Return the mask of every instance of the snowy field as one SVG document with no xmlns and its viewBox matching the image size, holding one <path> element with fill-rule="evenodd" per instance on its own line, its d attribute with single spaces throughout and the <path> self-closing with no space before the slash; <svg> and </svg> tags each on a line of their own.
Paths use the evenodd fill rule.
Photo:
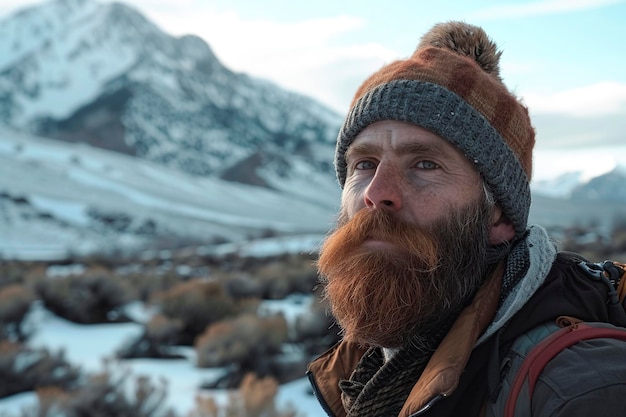
<svg viewBox="0 0 626 417">
<path fill-rule="evenodd" d="M 74 324 L 58 317 L 37 306 L 31 311 L 30 321 L 36 328 L 35 334 L 29 342 L 29 347 L 46 347 L 53 351 L 64 350 L 67 361 L 81 366 L 84 371 L 95 372 L 103 370 L 103 359 L 108 358 L 127 341 L 139 335 L 142 330 L 141 323 L 86 325 Z M 225 373 L 224 369 L 201 369 L 193 366 L 193 349 L 189 347 L 180 349 L 187 359 L 168 360 L 160 359 L 137 359 L 120 361 L 114 365 L 129 370 L 132 376 L 149 376 L 153 382 L 163 379 L 168 382 L 168 394 L 164 407 L 173 409 L 182 417 L 194 407 L 196 395 L 212 395 L 220 404 L 227 400 L 227 392 L 218 390 L 203 391 L 198 388 L 204 381 L 211 381 Z M 324 417 L 325 415 L 316 399 L 312 396 L 309 383 L 303 372 L 303 378 L 280 386 L 276 401 L 279 410 L 289 407 L 297 410 L 300 417 Z M 0 415 L 17 417 L 22 409 L 37 404 L 36 393 L 23 393 L 0 400 Z M 268 301 L 259 308 L 274 311 L 282 311 L 290 323 L 307 309 L 309 303 L 292 297 L 282 301 Z M 144 313 L 139 305 L 129 306 L 135 318 L 140 318 Z"/>
<path fill-rule="evenodd" d="M 114 353 L 125 344 L 141 334 L 144 325 L 155 313 L 140 302 L 134 302 L 126 306 L 125 314 L 132 319 L 132 323 L 122 323 L 83 325 L 70 322 L 51 313 L 36 302 L 32 308 L 26 321 L 33 334 L 27 344 L 33 348 L 45 347 L 54 352 L 63 350 L 67 361 L 90 373 L 104 370 L 104 359 L 114 359 Z M 228 400 L 228 392 L 221 390 L 199 390 L 203 382 L 213 381 L 227 372 L 222 368 L 195 368 L 195 350 L 191 347 L 178 347 L 177 351 L 184 359 L 139 359 L 117 360 L 114 365 L 120 369 L 128 370 L 133 377 L 148 376 L 154 383 L 162 379 L 167 381 L 167 396 L 164 407 L 174 409 L 180 417 L 184 417 L 194 407 L 196 395 L 209 395 L 222 404 Z M 277 237 L 236 244 L 226 244 L 196 249 L 217 255 L 226 255 L 234 252 L 247 257 L 265 257 L 288 253 L 311 253 L 316 251 L 322 239 L 322 234 L 289 238 Z M 280 386 L 276 399 L 276 404 L 280 411 L 288 408 L 297 410 L 299 417 L 325 417 L 323 410 L 313 395 L 303 369 L 303 377 Z M 293 294 L 281 300 L 263 300 L 258 308 L 259 315 L 282 313 L 287 321 L 289 328 L 293 327 L 298 317 L 309 312 L 311 303 L 316 301 L 312 296 Z M 18 417 L 20 410 L 37 405 L 36 393 L 23 393 L 0 400 L 0 417 Z M 84 272 L 84 266 L 79 264 L 49 266 L 45 274 L 51 279 Z M 167 250 L 153 253 L 145 252 L 144 256 L 166 258 L 170 255 Z"/>
</svg>

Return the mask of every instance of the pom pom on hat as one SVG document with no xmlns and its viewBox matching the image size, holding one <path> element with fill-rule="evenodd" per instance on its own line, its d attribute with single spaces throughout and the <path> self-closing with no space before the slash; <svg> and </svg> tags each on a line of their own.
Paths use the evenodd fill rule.
<svg viewBox="0 0 626 417">
<path fill-rule="evenodd" d="M 500 74 L 499 62 L 502 52 L 497 50 L 497 46 L 480 27 L 459 22 L 438 23 L 428 32 L 422 37 L 416 49 L 418 51 L 429 46 L 446 49 L 474 60 L 486 72 L 495 77 L 502 82 Z"/>
<path fill-rule="evenodd" d="M 532 174 L 532 151 L 535 140 L 535 133 L 530 121 L 527 108 L 507 89 L 500 76 L 499 61 L 501 54 L 482 28 L 461 22 L 447 22 L 435 25 L 421 40 L 411 57 L 388 64 L 369 77 L 358 89 L 338 137 L 335 158 L 337 177 L 342 187 L 346 178 L 345 152 L 359 132 L 372 123 L 383 120 L 394 120 L 408 122 L 430 130 L 457 147 L 474 165 L 496 197 L 498 205 L 513 224 L 518 237 L 526 231 L 530 200 L 529 182 Z"/>
</svg>

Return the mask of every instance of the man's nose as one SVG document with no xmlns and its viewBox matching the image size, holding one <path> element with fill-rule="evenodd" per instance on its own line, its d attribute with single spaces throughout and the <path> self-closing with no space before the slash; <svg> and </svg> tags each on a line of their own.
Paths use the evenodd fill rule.
<svg viewBox="0 0 626 417">
<path fill-rule="evenodd" d="M 381 163 L 377 168 L 375 174 L 366 189 L 364 195 L 365 205 L 369 208 L 376 208 L 397 211 L 402 208 L 402 178 L 395 167 L 388 166 Z"/>
</svg>

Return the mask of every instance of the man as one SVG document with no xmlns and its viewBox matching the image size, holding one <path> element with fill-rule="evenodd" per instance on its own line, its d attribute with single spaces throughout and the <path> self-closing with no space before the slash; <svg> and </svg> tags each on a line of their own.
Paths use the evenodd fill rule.
<svg viewBox="0 0 626 417">
<path fill-rule="evenodd" d="M 612 313 L 607 310 L 607 289 L 584 272 L 587 263 L 571 254 L 559 254 L 541 226 L 527 227 L 534 132 L 526 107 L 507 89 L 499 75 L 498 61 L 501 53 L 481 28 L 456 21 L 437 25 L 426 34 L 411 57 L 388 64 L 366 80 L 357 92 L 338 137 L 335 164 L 342 191 L 342 205 L 337 228 L 322 246 L 318 265 L 333 314 L 341 328 L 344 340 L 309 365 L 309 375 L 322 406 L 331 416 L 463 416 L 500 415 L 507 391 L 499 379 L 510 348 L 517 338 L 534 328 L 567 315 L 569 321 L 611 322 L 626 326 L 623 307 Z M 524 415 L 547 416 L 624 415 L 626 392 L 626 343 L 616 339 L 602 339 L 586 345 L 581 343 L 554 359 L 541 375 Z"/>
</svg>

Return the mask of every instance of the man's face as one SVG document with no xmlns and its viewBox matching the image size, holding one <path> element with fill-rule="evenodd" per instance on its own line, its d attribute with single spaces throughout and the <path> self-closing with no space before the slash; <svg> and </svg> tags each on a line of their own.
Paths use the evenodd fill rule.
<svg viewBox="0 0 626 417">
<path fill-rule="evenodd" d="M 405 221 L 424 226 L 444 217 L 453 209 L 477 200 L 479 196 L 483 192 L 482 183 L 478 172 L 459 150 L 435 134 L 425 129 L 406 123 L 394 121 L 382 121 L 369 126 L 356 137 L 346 153 L 347 175 L 342 196 L 342 207 L 349 219 L 363 208 L 382 208 L 391 211 Z"/>
<path fill-rule="evenodd" d="M 459 311 L 483 281 L 486 267 L 486 252 L 489 242 L 489 228 L 498 212 L 485 199 L 480 177 L 469 162 L 453 146 L 429 131 L 402 122 L 386 121 L 371 125 L 359 134 L 346 153 L 348 168 L 342 199 L 342 210 L 338 228 L 324 243 L 318 265 L 326 285 L 325 290 L 333 312 L 344 333 L 345 339 L 368 345 L 399 347 L 433 326 L 449 314 Z"/>
</svg>

